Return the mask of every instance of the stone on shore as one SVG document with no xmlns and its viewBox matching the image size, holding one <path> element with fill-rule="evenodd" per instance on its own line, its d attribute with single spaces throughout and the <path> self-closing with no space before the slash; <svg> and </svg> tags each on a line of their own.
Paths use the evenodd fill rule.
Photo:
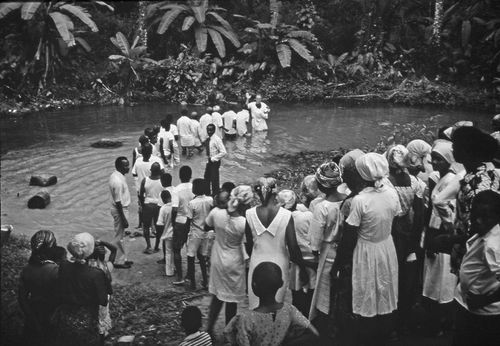
<svg viewBox="0 0 500 346">
<path fill-rule="evenodd" d="M 41 174 L 39 175 L 35 175 L 31 176 L 29 185 L 36 186 L 46 187 L 48 186 L 55 185 L 57 182 L 57 177 L 54 175 L 45 174 Z"/>
<path fill-rule="evenodd" d="M 51 199 L 49 193 L 46 191 L 40 191 L 34 196 L 29 199 L 27 205 L 29 209 L 43 209 L 50 204 Z"/>
<path fill-rule="evenodd" d="M 97 148 L 117 148 L 122 146 L 123 144 L 121 141 L 103 138 L 98 141 L 91 144 L 92 147 Z"/>
</svg>

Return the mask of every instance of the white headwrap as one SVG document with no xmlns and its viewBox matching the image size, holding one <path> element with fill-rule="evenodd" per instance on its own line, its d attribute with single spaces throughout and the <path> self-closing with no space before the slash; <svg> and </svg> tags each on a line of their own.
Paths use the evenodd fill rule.
<svg viewBox="0 0 500 346">
<path fill-rule="evenodd" d="M 449 164 L 453 164 L 455 161 L 453 154 L 452 142 L 445 140 L 436 140 L 433 145 L 432 150 L 432 151 L 437 153 L 441 155 Z"/>
<path fill-rule="evenodd" d="M 278 201 L 281 206 L 286 209 L 291 209 L 296 203 L 297 198 L 295 192 L 291 190 L 285 190 L 287 189 L 280 191 L 278 194 Z"/>
<path fill-rule="evenodd" d="M 389 172 L 389 168 L 387 160 L 384 156 L 376 153 L 368 153 L 358 158 L 355 163 L 357 171 L 364 180 L 369 181 L 375 181 L 375 187 L 378 188 L 382 186 L 382 180 L 388 176 Z"/>
<path fill-rule="evenodd" d="M 85 259 L 89 257 L 93 253 L 95 244 L 95 239 L 90 233 L 84 232 L 85 233 L 80 233 L 74 236 L 74 238 L 68 243 L 67 248 L 71 255 L 73 261 L 78 262 L 85 263 Z"/>
<path fill-rule="evenodd" d="M 242 204 L 249 205 L 254 197 L 254 195 L 251 187 L 247 185 L 241 185 L 234 188 L 231 192 L 230 197 L 228 203 L 228 212 L 234 212 L 238 207 L 238 206 Z"/>
<path fill-rule="evenodd" d="M 402 168 L 406 167 L 406 155 L 407 157 L 409 151 L 408 150 L 405 146 L 401 145 L 396 145 L 390 148 L 389 148 L 386 154 L 387 162 L 388 160 L 389 167 L 396 168 Z"/>
<path fill-rule="evenodd" d="M 217 105 L 216 104 L 213 108 L 214 113 L 215 112 L 219 112 L 220 111 L 220 107 Z"/>
</svg>

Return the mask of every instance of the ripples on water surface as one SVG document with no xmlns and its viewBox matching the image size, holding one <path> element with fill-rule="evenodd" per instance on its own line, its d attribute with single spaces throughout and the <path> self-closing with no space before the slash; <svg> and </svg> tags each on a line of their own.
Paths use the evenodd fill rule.
<svg viewBox="0 0 500 346">
<path fill-rule="evenodd" d="M 48 228 L 59 234 L 63 245 L 72 233 L 88 231 L 98 235 L 111 234 L 112 220 L 109 214 L 109 194 L 107 182 L 117 156 L 124 155 L 130 158 L 134 146 L 143 129 L 156 123 L 168 112 L 177 114 L 178 108 L 159 104 L 151 104 L 134 107 L 90 107 L 46 113 L 38 113 L 11 119 L 1 119 L 1 200 L 2 224 L 13 224 L 18 232 L 30 234 L 39 229 Z M 280 163 L 274 155 L 305 150 L 326 150 L 338 147 L 356 147 L 376 143 L 380 136 L 386 134 L 387 128 L 378 124 L 385 122 L 397 122 L 424 121 L 435 114 L 442 114 L 438 121 L 444 126 L 459 120 L 476 119 L 483 127 L 488 128 L 490 115 L 459 111 L 398 107 L 357 107 L 345 108 L 328 105 L 271 105 L 269 132 L 227 143 L 228 156 L 224 159 L 221 171 L 221 181 L 249 182 L 264 173 L 278 167 Z M 50 173 L 58 176 L 58 183 L 46 189 L 50 192 L 52 201 L 46 210 L 29 210 L 26 206 L 27 200 L 41 188 L 28 186 L 30 176 L 37 173 Z M 102 138 L 121 139 L 125 145 L 116 149 L 98 149 L 90 147 L 91 143 Z M 203 177 L 205 156 L 201 155 L 182 163 L 191 165 L 194 172 L 193 177 Z M 135 191 L 132 177 L 128 174 L 127 178 L 132 196 L 131 226 L 137 225 Z M 178 183 L 176 169 L 173 174 L 174 184 Z"/>
</svg>

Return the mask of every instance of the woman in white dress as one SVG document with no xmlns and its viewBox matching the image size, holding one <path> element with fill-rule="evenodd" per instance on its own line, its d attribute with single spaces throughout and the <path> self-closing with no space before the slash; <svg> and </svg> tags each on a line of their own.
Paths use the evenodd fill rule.
<svg viewBox="0 0 500 346">
<path fill-rule="evenodd" d="M 313 215 L 308 209 L 298 210 L 297 197 L 295 193 L 291 190 L 283 190 L 278 193 L 278 199 L 281 206 L 286 209 L 291 211 L 294 223 L 297 242 L 300 248 L 304 260 L 314 261 L 314 257 L 310 246 L 309 235 L 309 230 Z M 311 268 L 306 268 L 309 276 L 308 282 L 303 283 L 300 279 L 300 269 L 293 261 L 290 265 L 290 288 L 292 292 L 292 303 L 304 316 L 308 317 L 316 281 L 316 271 Z"/>
<path fill-rule="evenodd" d="M 262 204 L 246 211 L 246 248 L 250 258 L 248 278 L 250 283 L 254 269 L 259 263 L 268 261 L 276 263 L 282 270 L 284 284 L 278 291 L 276 295 L 276 301 L 283 302 L 288 284 L 289 262 L 290 260 L 300 266 L 300 275 L 302 282 L 308 281 L 308 278 L 303 259 L 296 238 L 293 219 L 290 211 L 283 208 L 278 204 L 276 182 L 274 178 L 260 178 L 255 186 L 255 190 Z M 249 310 L 255 309 L 259 304 L 259 299 L 254 293 L 252 287 L 248 286 Z"/>
<path fill-rule="evenodd" d="M 433 145 L 431 154 L 433 167 L 438 178 L 434 185 L 432 178 L 430 179 L 431 203 L 432 209 L 424 243 L 426 254 L 424 261 L 423 305 L 428 313 L 426 320 L 428 326 L 427 330 L 432 335 L 439 335 L 442 331 L 441 320 L 444 310 L 454 300 L 454 293 L 457 283 L 457 276 L 451 272 L 450 259 L 450 255 L 438 248 L 433 240 L 438 234 L 447 234 L 448 230 L 452 230 L 452 224 L 455 218 L 455 207 L 456 201 L 454 197 L 447 200 L 440 198 L 437 200 L 438 195 L 450 185 L 454 181 L 456 174 L 450 169 L 455 162 L 453 155 L 452 144 L 450 141 L 438 140 Z"/>
<path fill-rule="evenodd" d="M 350 238 L 355 240 L 351 241 L 343 239 L 343 243 L 348 244 L 354 247 L 352 271 L 352 305 L 353 313 L 359 316 L 359 335 L 361 343 L 373 345 L 385 345 L 385 339 L 392 330 L 392 313 L 397 309 L 398 293 L 398 264 L 396 252 L 391 233 L 393 218 L 402 212 L 398 196 L 395 190 L 386 183 L 389 172 L 388 162 L 384 156 L 374 153 L 368 153 L 355 160 L 356 169 L 367 186 L 353 198 L 343 234 L 343 238 Z M 353 249 L 344 249 L 348 253 Z"/>
<path fill-rule="evenodd" d="M 209 284 L 209 292 L 213 295 L 210 307 L 207 332 L 213 334 L 213 328 L 223 304 L 226 304 L 225 310 L 226 324 L 237 314 L 237 303 L 241 303 L 246 298 L 245 257 L 243 245 L 243 238 L 245 234 L 245 212 L 253 197 L 253 192 L 250 186 L 241 185 L 233 189 L 230 194 L 226 191 L 221 191 L 217 197 L 218 206 L 211 211 L 206 219 L 206 229 L 215 229 L 215 242 L 212 248 Z"/>
<path fill-rule="evenodd" d="M 328 162 L 322 164 L 316 171 L 315 177 L 319 190 L 325 194 L 325 197 L 314 207 L 313 216 L 309 230 L 310 243 L 313 254 L 317 259 L 318 263 L 317 278 L 313 297 L 309 315 L 309 319 L 314 322 L 321 335 L 326 337 L 328 333 L 328 315 L 330 311 L 330 296 L 331 284 L 330 273 L 336 254 L 337 246 L 340 239 L 340 226 L 343 220 L 340 210 L 343 199 L 346 197 L 336 189 L 342 182 L 340 167 L 334 162 Z"/>
</svg>

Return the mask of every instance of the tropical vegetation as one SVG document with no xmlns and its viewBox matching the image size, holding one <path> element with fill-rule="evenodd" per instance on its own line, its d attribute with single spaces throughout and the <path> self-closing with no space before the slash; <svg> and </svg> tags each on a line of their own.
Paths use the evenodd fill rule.
<svg viewBox="0 0 500 346">
<path fill-rule="evenodd" d="M 500 91 L 500 2 L 492 0 L 255 0 L 188 0 L 184 1 L 138 1 L 134 2 L 72 1 L 0 2 L 0 34 L 3 38 L 0 56 L 0 98 L 2 110 L 19 108 L 36 103 L 45 104 L 64 99 L 80 102 L 132 102 L 148 99 L 201 102 L 212 92 L 223 92 L 228 100 L 238 101 L 246 91 L 265 91 L 268 97 L 283 101 L 325 99 L 376 99 L 396 102 L 457 103 L 492 102 Z"/>
</svg>

